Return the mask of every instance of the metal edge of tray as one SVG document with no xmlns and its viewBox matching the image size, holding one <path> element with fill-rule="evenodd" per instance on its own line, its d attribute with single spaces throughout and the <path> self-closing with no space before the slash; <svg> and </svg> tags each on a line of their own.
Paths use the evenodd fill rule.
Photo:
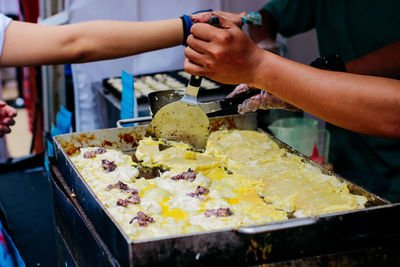
<svg viewBox="0 0 400 267">
<path fill-rule="evenodd" d="M 399 215 L 400 209 L 399 203 L 365 209 L 334 214 L 328 214 L 309 218 L 281 221 L 265 225 L 259 228 L 265 227 L 264 231 L 251 233 L 238 230 L 209 232 L 201 234 L 195 234 L 187 236 L 182 236 L 137 242 L 133 249 L 135 264 L 139 266 L 160 264 L 183 266 L 190 264 L 203 266 L 230 265 L 236 266 L 251 265 L 283 261 L 328 254 L 344 253 L 372 248 L 399 247 L 398 241 L 400 234 L 398 227 L 400 220 L 399 216 L 392 217 L 394 213 Z M 281 225 L 273 229 L 267 229 L 274 225 Z M 293 221 L 298 221 L 299 224 L 293 225 Z"/>
<path fill-rule="evenodd" d="M 76 198 L 92 222 L 99 233 L 101 233 L 103 239 L 108 247 L 123 266 L 128 266 L 129 262 L 131 262 L 129 250 L 130 250 L 128 243 L 129 239 L 118 223 L 116 223 L 113 217 L 109 214 L 107 210 L 90 188 L 84 179 L 80 178 L 80 175 L 77 175 L 78 172 L 71 163 L 68 157 L 58 150 L 55 154 L 58 167 L 68 185 L 69 185 Z"/>
<path fill-rule="evenodd" d="M 159 247 L 159 241 L 157 245 L 147 242 L 132 242 L 130 239 L 110 215 L 72 164 L 60 143 L 66 139 L 74 139 L 79 140 L 81 147 L 88 146 L 99 146 L 104 145 L 98 141 L 95 136 L 107 136 L 107 141 L 112 144 L 113 142 L 117 143 L 122 141 L 121 135 L 128 134 L 130 137 L 133 132 L 139 137 L 138 132 L 145 133 L 145 126 L 102 130 L 83 133 L 77 133 L 55 137 L 54 141 L 56 145 L 56 159 L 61 172 L 65 177 L 67 181 L 76 194 L 79 201 L 90 218 L 103 235 L 106 243 L 123 265 L 128 262 L 143 263 L 141 255 L 148 255 L 144 251 L 150 248 L 153 252 L 161 253 L 158 259 L 165 254 L 164 260 L 168 259 L 171 255 L 163 250 L 154 249 L 153 245 Z M 229 231 L 230 230 L 207 233 L 201 233 L 187 236 L 183 236 L 172 239 L 168 238 L 162 239 L 165 248 L 170 246 L 170 251 L 176 251 L 177 246 L 183 249 L 188 243 L 195 244 L 194 239 L 202 239 L 209 240 L 207 249 L 208 255 L 212 255 L 211 251 L 219 247 L 224 247 L 228 250 L 231 250 L 243 241 L 242 237 L 238 239 L 237 235 L 243 235 L 243 232 Z M 237 115 L 233 116 L 226 116 L 222 118 L 216 118 L 210 124 L 216 129 L 223 125 L 235 128 L 235 120 L 243 120 L 241 124 L 248 126 L 243 129 L 250 129 L 255 130 L 257 121 L 254 116 L 248 116 Z M 363 194 L 371 196 L 368 198 L 376 205 L 381 205 L 388 204 L 388 202 L 355 185 L 339 176 L 334 175 L 339 179 L 354 187 Z M 271 137 L 282 147 L 286 148 L 290 152 L 299 155 L 307 162 L 319 168 L 325 173 L 332 175 L 334 174 L 306 159 L 307 158 L 282 142 L 275 138 Z M 134 147 L 132 143 L 128 142 L 122 146 L 122 151 L 128 151 Z M 282 223 L 280 228 L 276 229 L 287 230 L 287 224 Z M 129 258 L 125 257 L 128 243 L 132 247 L 128 249 L 129 253 Z M 211 240 L 217 241 L 217 247 L 211 247 Z M 203 256 L 202 252 L 197 252 L 193 259 Z M 110 140 L 109 134 L 113 134 L 114 140 Z M 266 225 L 262 226 L 252 227 L 253 230 Z M 233 240 L 236 245 L 232 247 Z M 192 245 L 191 250 L 196 251 Z M 334 215 L 341 216 L 340 213 Z M 347 216 L 345 212 L 342 216 Z M 121 248 L 121 243 L 125 243 Z M 118 242 L 123 240 L 127 242 Z M 330 218 L 333 216 L 326 215 Z"/>
<path fill-rule="evenodd" d="M 57 167 L 50 161 L 49 177 L 50 175 L 53 196 L 55 220 L 56 224 L 56 234 L 59 238 L 57 241 L 59 246 L 57 250 L 58 266 L 64 265 L 64 260 L 69 259 L 73 261 L 73 266 L 108 266 L 116 267 L 121 266 L 114 256 L 105 244 L 101 236 L 95 228 L 78 201 L 75 198 L 71 189 L 65 181 Z"/>
</svg>

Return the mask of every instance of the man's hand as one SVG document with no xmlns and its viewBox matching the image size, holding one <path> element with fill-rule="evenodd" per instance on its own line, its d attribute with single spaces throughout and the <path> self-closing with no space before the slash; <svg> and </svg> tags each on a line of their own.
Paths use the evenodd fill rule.
<svg viewBox="0 0 400 267">
<path fill-rule="evenodd" d="M 195 75 L 206 76 L 214 80 L 227 84 L 237 84 L 244 83 L 251 84 L 256 74 L 257 69 L 262 58 L 264 51 L 256 46 L 239 27 L 227 19 L 220 17 L 220 29 L 213 26 L 203 23 L 194 24 L 191 29 L 191 34 L 187 40 L 188 46 L 185 50 L 185 55 L 187 58 L 184 65 L 187 72 Z"/>
<path fill-rule="evenodd" d="M 210 17 L 214 15 L 224 18 L 232 22 L 239 27 L 242 27 L 243 23 L 241 19 L 242 17 L 246 15 L 246 12 L 239 13 L 235 13 L 220 11 L 215 11 L 213 12 L 205 12 L 197 14 L 192 14 L 191 17 L 193 23 L 207 23 Z"/>
<path fill-rule="evenodd" d="M 11 130 L 9 126 L 11 126 L 15 124 L 15 122 L 13 118 L 17 115 L 17 113 L 15 109 L 7 105 L 4 101 L 0 100 L 0 138 L 7 134 L 11 132 Z"/>
</svg>

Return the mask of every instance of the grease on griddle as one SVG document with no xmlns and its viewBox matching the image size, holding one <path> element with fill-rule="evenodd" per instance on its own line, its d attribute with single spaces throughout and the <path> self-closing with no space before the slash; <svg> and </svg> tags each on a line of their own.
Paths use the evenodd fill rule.
<svg viewBox="0 0 400 267">
<path fill-rule="evenodd" d="M 224 166 L 224 170 L 228 175 L 232 175 L 233 173 L 233 172 L 225 167 Z"/>
<path fill-rule="evenodd" d="M 111 146 L 113 145 L 113 142 L 106 140 L 105 139 L 102 143 L 102 147 Z"/>
<path fill-rule="evenodd" d="M 141 177 L 147 179 L 153 179 L 158 177 L 164 172 L 168 170 L 161 168 L 163 167 L 155 167 L 151 168 L 149 167 L 145 167 L 139 164 L 138 164 L 137 168 L 139 172 L 139 177 Z"/>
<path fill-rule="evenodd" d="M 171 147 L 171 146 L 164 143 L 159 143 L 158 147 L 159 149 L 159 151 L 163 151 Z"/>
<path fill-rule="evenodd" d="M 147 167 L 143 166 L 141 161 L 138 160 L 134 152 L 132 155 L 132 161 L 136 163 L 137 164 L 136 168 L 138 169 L 139 173 L 138 177 L 141 177 L 147 179 L 153 179 L 158 177 L 163 173 L 166 171 L 170 170 L 169 169 L 165 169 L 161 167 Z"/>
</svg>

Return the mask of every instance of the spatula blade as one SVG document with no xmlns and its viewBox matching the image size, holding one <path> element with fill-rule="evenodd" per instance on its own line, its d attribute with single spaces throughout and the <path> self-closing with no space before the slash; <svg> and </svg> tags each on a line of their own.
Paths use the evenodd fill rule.
<svg viewBox="0 0 400 267">
<path fill-rule="evenodd" d="M 157 138 L 164 138 L 168 140 L 181 141 L 189 144 L 198 149 L 205 148 L 209 134 L 209 120 L 207 116 L 198 105 L 196 105 L 178 101 L 165 106 L 158 111 L 151 122 L 150 127 L 153 132 L 152 134 Z"/>
</svg>

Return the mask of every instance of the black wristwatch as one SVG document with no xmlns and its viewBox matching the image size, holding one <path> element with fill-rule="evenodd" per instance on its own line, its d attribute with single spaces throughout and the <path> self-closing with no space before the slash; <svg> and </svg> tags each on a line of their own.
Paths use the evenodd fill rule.
<svg viewBox="0 0 400 267">
<path fill-rule="evenodd" d="M 347 72 L 344 61 L 343 60 L 338 54 L 331 54 L 331 55 L 320 57 L 313 61 L 310 65 L 310 66 L 315 67 L 321 69 L 336 71 Z"/>
</svg>

